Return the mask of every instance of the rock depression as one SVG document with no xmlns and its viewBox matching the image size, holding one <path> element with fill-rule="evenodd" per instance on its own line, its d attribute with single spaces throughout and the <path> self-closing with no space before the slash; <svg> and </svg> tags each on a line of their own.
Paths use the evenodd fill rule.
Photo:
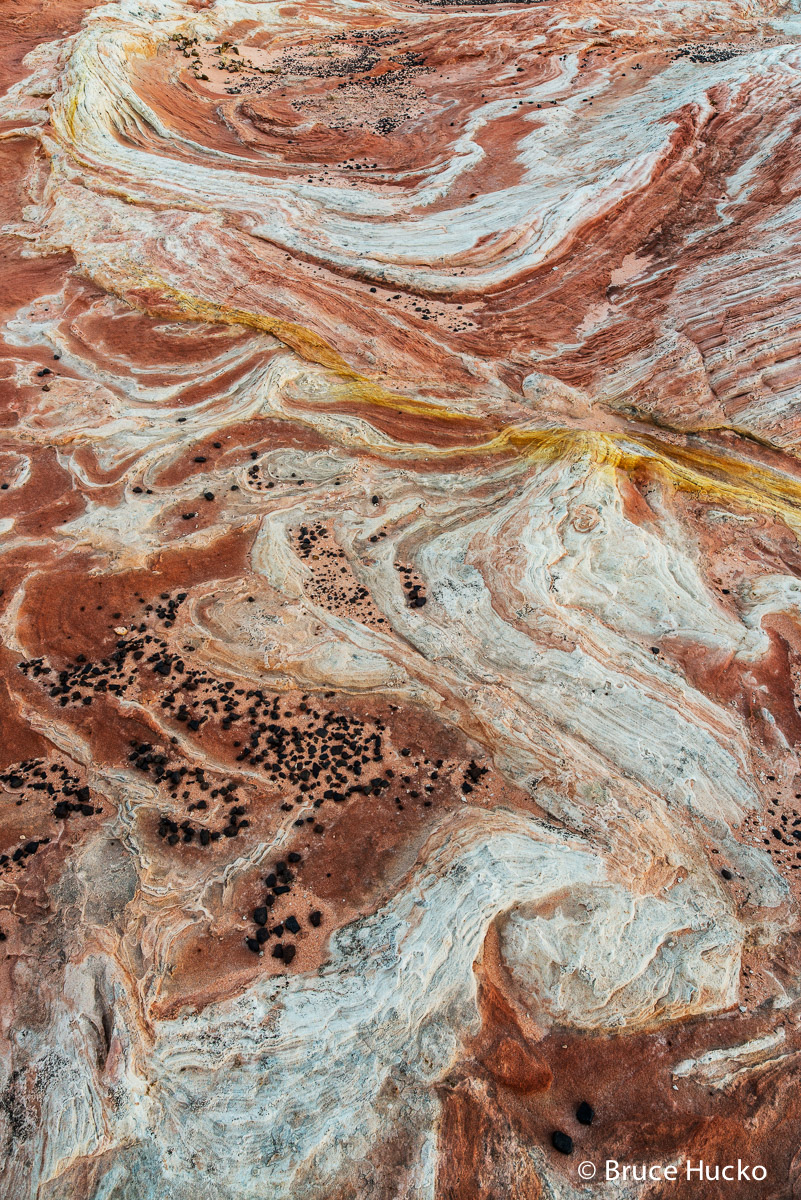
<svg viewBox="0 0 801 1200">
<path fill-rule="evenodd" d="M 0 1121 L 2 1192 L 13 1200 L 564 1200 L 606 1194 L 602 1163 L 763 1163 L 765 1179 L 728 1184 L 727 1197 L 787 1199 L 801 1194 L 799 876 L 801 865 L 801 472 L 799 446 L 801 20 L 793 4 L 540 2 L 164 0 L 107 4 L 13 0 L 0 15 L 0 208 L 4 285 L 0 299 Z M 631 1200 L 718 1195 L 717 1184 L 627 1180 L 616 1193 Z"/>
</svg>

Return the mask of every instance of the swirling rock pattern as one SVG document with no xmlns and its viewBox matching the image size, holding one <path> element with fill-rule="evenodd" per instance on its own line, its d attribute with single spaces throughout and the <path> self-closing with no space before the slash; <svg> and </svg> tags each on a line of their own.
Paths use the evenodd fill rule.
<svg viewBox="0 0 801 1200">
<path fill-rule="evenodd" d="M 18 1200 L 480 1200 L 594 1195 L 577 1162 L 763 1162 L 765 1182 L 732 1183 L 727 1196 L 801 1196 L 799 876 L 801 865 L 801 475 L 799 445 L 801 23 L 793 6 L 768 0 L 662 3 L 471 0 L 307 0 L 120 0 L 116 4 L 11 0 L 0 15 L 3 292 L 0 298 L 1 1038 L 2 1195 Z M 654 1199 L 676 1186 L 628 1180 L 619 1195 Z"/>
</svg>

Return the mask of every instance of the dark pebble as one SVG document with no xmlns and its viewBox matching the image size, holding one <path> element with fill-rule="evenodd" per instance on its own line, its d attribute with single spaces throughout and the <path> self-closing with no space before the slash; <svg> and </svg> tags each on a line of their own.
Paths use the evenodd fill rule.
<svg viewBox="0 0 801 1200">
<path fill-rule="evenodd" d="M 571 1137 L 562 1131 L 557 1130 L 552 1133 L 551 1139 L 553 1147 L 559 1152 L 566 1155 L 572 1154 L 573 1148 L 573 1141 Z"/>
<path fill-rule="evenodd" d="M 579 1123 L 583 1125 L 589 1126 L 592 1122 L 594 1118 L 594 1111 L 591 1105 L 586 1101 L 582 1101 L 578 1106 L 576 1112 L 576 1118 Z"/>
</svg>

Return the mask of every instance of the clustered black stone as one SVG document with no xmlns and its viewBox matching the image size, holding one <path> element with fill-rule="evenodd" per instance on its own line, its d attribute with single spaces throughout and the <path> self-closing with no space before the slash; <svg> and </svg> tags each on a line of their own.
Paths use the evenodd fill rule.
<svg viewBox="0 0 801 1200">
<path fill-rule="evenodd" d="M 255 935 L 246 937 L 245 944 L 252 953 L 261 953 L 271 937 L 278 939 L 271 949 L 271 956 L 282 961 L 285 966 L 290 964 L 295 957 L 296 949 L 294 943 L 282 940 L 286 933 L 296 936 L 301 933 L 301 924 L 294 912 L 289 914 L 272 926 L 268 925 L 270 913 L 279 897 L 290 895 L 295 878 L 289 864 L 296 865 L 302 863 L 302 856 L 293 850 L 287 854 L 286 860 L 279 860 L 263 880 L 268 890 L 263 903 L 254 909 L 252 915 L 256 928 Z M 321 924 L 322 915 L 318 909 L 308 915 L 309 923 L 316 928 Z"/>
<path fill-rule="evenodd" d="M 409 607 L 416 608 L 422 608 L 427 602 L 427 598 L 424 592 L 424 583 L 417 577 L 411 568 L 403 565 L 398 564 L 397 569 L 404 577 L 403 586 L 407 593 L 407 600 Z"/>
<path fill-rule="evenodd" d="M 557 1151 L 565 1155 L 572 1154 L 574 1147 L 573 1138 L 562 1130 L 554 1130 L 551 1136 L 552 1145 Z M 584 1099 L 578 1105 L 575 1114 L 576 1119 L 579 1124 L 586 1126 L 591 1125 L 595 1116 L 594 1108 Z"/>
<path fill-rule="evenodd" d="M 687 57 L 691 62 L 706 64 L 724 62 L 744 53 L 744 49 L 739 47 L 729 47 L 713 43 L 705 44 L 689 44 L 681 47 L 674 53 L 673 58 Z"/>
<path fill-rule="evenodd" d="M 51 812 L 54 817 L 64 820 L 73 815 L 88 817 L 102 812 L 101 807 L 93 803 L 89 787 L 82 783 L 79 776 L 61 763 L 53 762 L 48 765 L 42 758 L 24 760 L 15 764 L 0 774 L 0 784 L 16 794 L 15 805 L 21 807 L 37 792 L 57 800 Z M 27 839 L 12 851 L 0 854 L 0 870 L 5 871 L 26 866 L 26 860 L 36 853 L 40 847 L 49 844 L 51 837 L 35 830 L 36 835 Z"/>
<path fill-rule="evenodd" d="M 316 564 L 313 577 L 306 586 L 306 593 L 309 598 L 331 612 L 340 613 L 369 626 L 382 627 L 388 623 L 374 603 L 368 589 L 356 579 L 343 549 L 334 542 L 322 521 L 310 526 L 301 525 L 295 535 L 299 557 L 306 561 L 313 560 Z"/>
<path fill-rule="evenodd" d="M 302 810 L 292 824 L 322 836 L 326 830 L 314 811 L 326 803 L 343 804 L 357 796 L 393 801 L 398 814 L 412 800 L 429 809 L 444 759 L 432 760 L 406 746 L 399 749 L 401 759 L 410 760 L 399 773 L 386 763 L 386 722 L 378 717 L 364 719 L 328 709 L 319 701 L 335 697 L 334 691 L 314 698 L 304 693 L 298 702 L 260 688 L 244 688 L 191 665 L 145 620 L 117 640 L 113 652 L 94 663 L 81 654 L 57 672 L 40 657 L 19 664 L 20 671 L 41 682 L 58 705 L 86 706 L 99 694 L 124 699 L 137 693 L 138 685 L 159 686 L 155 702 L 168 718 L 194 735 L 212 721 L 219 734 L 233 729 L 236 761 L 259 770 L 264 782 L 279 790 L 281 811 Z M 173 802 L 185 801 L 187 816 L 161 808 L 156 831 L 166 847 L 191 846 L 202 850 L 223 839 L 234 839 L 250 826 L 248 799 L 239 796 L 240 790 L 251 791 L 255 783 L 186 763 L 180 750 L 136 738 L 129 740 L 129 764 L 164 788 Z M 293 935 L 300 933 L 300 920 L 291 913 L 270 930 L 268 913 L 278 898 L 290 894 L 293 877 L 289 864 L 301 861 L 295 850 L 267 876 L 268 895 L 254 911 L 255 932 L 246 945 L 257 952 L 276 930 Z M 89 816 L 94 811 L 88 789 L 77 782 L 71 790 L 65 785 L 53 814 L 62 819 L 78 812 Z M 171 628 L 188 593 L 164 594 L 156 605 L 142 603 L 149 618 Z M 488 770 L 471 760 L 463 775 L 462 793 L 471 793 Z M 296 953 L 292 943 L 282 942 L 271 952 L 287 964 Z M 313 531 L 303 526 L 301 552 L 314 545 Z M 308 915 L 309 924 L 317 929 L 323 917 L 316 909 Z M 419 586 L 410 585 L 414 604 L 419 601 Z M 194 651 L 193 645 L 183 645 L 185 655 Z"/>
</svg>

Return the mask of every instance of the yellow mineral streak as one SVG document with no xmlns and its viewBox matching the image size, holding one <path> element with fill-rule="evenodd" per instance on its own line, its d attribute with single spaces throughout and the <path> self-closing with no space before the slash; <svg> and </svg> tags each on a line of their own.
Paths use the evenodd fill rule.
<svg viewBox="0 0 801 1200">
<path fill-rule="evenodd" d="M 484 442 L 438 448 L 425 446 L 426 456 L 443 460 L 464 455 L 478 456 L 512 450 L 533 460 L 549 461 L 587 457 L 596 464 L 631 473 L 643 470 L 662 475 L 673 486 L 696 493 L 703 498 L 733 505 L 781 519 L 795 532 L 801 532 L 801 482 L 779 472 L 699 447 L 670 446 L 655 438 L 584 429 L 559 428 L 535 429 L 514 423 Z M 150 279 L 144 287 L 161 298 L 156 308 L 163 314 L 165 302 L 172 316 L 190 321 L 239 326 L 272 335 L 305 359 L 335 373 L 328 390 L 331 402 L 360 404 L 399 411 L 444 422 L 465 422 L 476 418 L 446 407 L 422 402 L 392 391 L 352 369 L 324 339 L 300 325 L 269 316 L 215 303 L 176 289 L 161 280 Z"/>
</svg>

